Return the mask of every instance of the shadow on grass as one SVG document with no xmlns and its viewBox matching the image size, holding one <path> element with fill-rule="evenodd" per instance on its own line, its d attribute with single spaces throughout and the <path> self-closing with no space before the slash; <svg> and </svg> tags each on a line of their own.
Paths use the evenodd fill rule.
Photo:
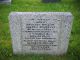
<svg viewBox="0 0 80 60">
<path fill-rule="evenodd" d="M 79 10 L 80 10 L 80 0 L 74 0 L 75 7 Z"/>
</svg>

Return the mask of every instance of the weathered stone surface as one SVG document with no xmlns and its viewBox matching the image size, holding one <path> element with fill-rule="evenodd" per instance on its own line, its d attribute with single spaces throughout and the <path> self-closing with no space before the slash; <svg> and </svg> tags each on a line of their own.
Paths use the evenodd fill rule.
<svg viewBox="0 0 80 60">
<path fill-rule="evenodd" d="M 56 55 L 65 54 L 67 52 L 69 41 L 70 34 L 71 30 L 72 22 L 72 14 L 69 12 L 12 12 L 12 14 L 11 12 L 9 16 L 10 20 L 10 27 L 12 39 L 13 51 L 14 54 L 19 54 L 30 53 L 45 54 L 51 54 Z"/>
</svg>

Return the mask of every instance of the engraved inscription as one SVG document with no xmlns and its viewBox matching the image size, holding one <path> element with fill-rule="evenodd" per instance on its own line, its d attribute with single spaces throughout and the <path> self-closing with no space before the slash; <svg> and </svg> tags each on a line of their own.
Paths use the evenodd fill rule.
<svg viewBox="0 0 80 60">
<path fill-rule="evenodd" d="M 47 19 L 47 15 L 45 18 L 39 17 L 38 18 L 35 16 L 31 16 L 31 18 L 27 18 L 27 17 L 22 19 L 22 48 L 25 52 L 27 50 L 25 49 L 30 50 L 50 50 L 54 47 L 56 47 L 57 49 L 58 44 L 58 40 L 59 38 L 58 37 L 60 29 L 60 24 L 61 20 L 57 18 L 53 18 L 49 17 Z"/>
</svg>

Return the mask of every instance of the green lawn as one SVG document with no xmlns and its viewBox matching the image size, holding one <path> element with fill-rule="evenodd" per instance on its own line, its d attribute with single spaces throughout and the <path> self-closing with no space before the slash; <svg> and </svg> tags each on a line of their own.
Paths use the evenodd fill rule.
<svg viewBox="0 0 80 60">
<path fill-rule="evenodd" d="M 80 60 L 80 10 L 79 6 L 80 6 L 79 2 L 80 2 L 79 0 L 74 1 L 72 0 L 62 0 L 62 2 L 56 3 L 51 3 L 45 4 L 47 3 L 42 3 L 41 0 L 13 0 L 11 5 L 1 4 L 0 5 L 0 60 Z M 23 11 L 27 12 L 31 11 L 31 12 L 33 11 L 38 12 L 42 11 L 40 12 L 46 12 L 44 11 L 49 12 L 49 11 L 52 12 L 70 12 L 72 13 L 74 17 L 73 26 L 71 34 L 69 46 L 67 54 L 63 55 L 64 56 L 59 56 L 45 55 L 31 54 L 32 55 L 28 54 L 24 56 L 20 55 L 13 55 L 12 51 L 11 38 L 10 34 L 9 23 L 8 16 L 11 11 L 20 11 L 25 12 Z"/>
</svg>

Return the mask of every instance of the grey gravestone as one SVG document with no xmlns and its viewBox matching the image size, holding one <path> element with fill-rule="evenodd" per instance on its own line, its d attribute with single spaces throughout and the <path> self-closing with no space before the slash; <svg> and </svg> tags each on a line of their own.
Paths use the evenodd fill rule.
<svg viewBox="0 0 80 60">
<path fill-rule="evenodd" d="M 14 54 L 21 54 L 30 53 L 45 54 L 51 54 L 56 55 L 65 54 L 67 52 L 69 41 L 70 34 L 71 30 L 72 22 L 72 14 L 68 12 L 12 12 L 9 17 L 10 19 L 10 27 L 12 39 L 13 51 Z"/>
<path fill-rule="evenodd" d="M 0 4 L 11 4 L 11 0 L 0 0 Z"/>
<path fill-rule="evenodd" d="M 59 2 L 62 0 L 42 0 L 42 2 L 47 3 Z"/>
</svg>

